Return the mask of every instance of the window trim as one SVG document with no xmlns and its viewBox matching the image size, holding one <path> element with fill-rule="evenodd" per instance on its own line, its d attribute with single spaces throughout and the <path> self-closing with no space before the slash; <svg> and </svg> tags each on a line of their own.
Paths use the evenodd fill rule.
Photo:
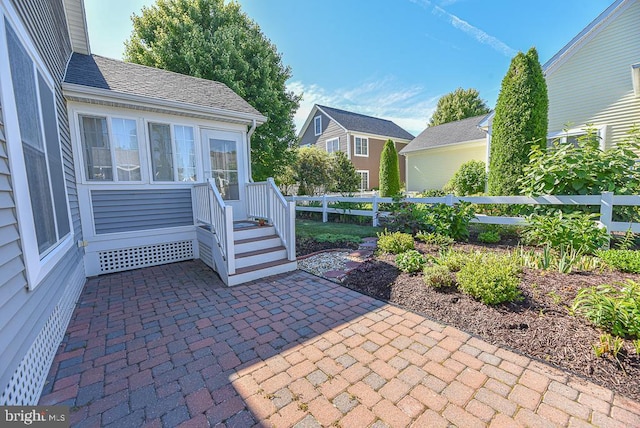
<svg viewBox="0 0 640 428">
<path fill-rule="evenodd" d="M 370 175 L 369 170 L 356 170 L 356 172 L 360 177 L 360 182 L 359 191 L 361 192 L 368 191 L 370 187 Z M 367 178 L 367 184 L 366 188 L 362 188 L 362 174 L 365 173 Z"/>
<path fill-rule="evenodd" d="M 586 135 L 586 130 L 587 124 L 582 127 L 576 127 L 566 130 L 551 132 L 547 134 L 547 147 L 551 147 L 551 146 L 555 140 L 559 140 L 561 144 L 562 143 L 567 143 L 567 137 L 571 137 L 583 135 Z M 600 150 L 605 150 L 606 146 L 606 137 L 608 125 L 598 125 L 597 126 L 591 125 L 592 128 L 596 129 L 599 139 L 599 146 Z"/>
<path fill-rule="evenodd" d="M 316 136 L 320 136 L 322 133 L 322 115 L 318 115 L 314 117 L 314 135 Z M 318 131 L 319 128 L 319 133 Z"/>
<path fill-rule="evenodd" d="M 354 147 L 353 155 L 359 157 L 369 157 L 369 138 L 364 136 L 358 135 L 354 135 L 353 145 Z M 357 139 L 361 139 L 361 149 L 362 147 L 362 143 L 366 141 L 366 154 L 359 154 L 357 150 Z"/>
<path fill-rule="evenodd" d="M 5 134 L 15 205 L 16 216 L 28 290 L 35 290 L 72 247 L 75 236 L 68 194 L 68 178 L 64 170 L 64 157 L 60 135 L 60 119 L 57 107 L 55 83 L 18 15 L 11 5 L 4 2 L 0 4 L 0 43 L 7 47 L 6 22 L 10 25 L 33 64 L 36 79 L 38 110 L 42 118 L 41 96 L 37 81 L 38 73 L 53 95 L 58 146 L 62 163 L 62 173 L 69 231 L 66 235 L 59 237 L 56 242 L 40 255 L 38 247 L 33 209 L 30 198 L 22 144 L 9 61 L 8 49 L 2 49 L 0 61 L 0 95 L 5 126 Z M 47 156 L 47 172 L 51 181 L 49 160 Z M 44 123 L 41 119 L 40 130 L 44 138 Z M 56 225 L 56 234 L 58 236 L 57 219 L 53 218 Z"/>
<path fill-rule="evenodd" d="M 327 153 L 332 153 L 339 152 L 340 150 L 340 139 L 339 137 L 336 137 L 328 139 L 325 142 L 325 146 Z M 330 144 L 333 145 L 336 141 L 337 143 L 337 149 L 331 151 L 329 150 Z"/>
</svg>

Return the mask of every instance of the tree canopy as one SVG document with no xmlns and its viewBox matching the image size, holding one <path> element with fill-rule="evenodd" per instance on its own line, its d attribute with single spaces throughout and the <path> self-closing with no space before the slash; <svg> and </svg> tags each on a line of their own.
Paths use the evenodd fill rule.
<svg viewBox="0 0 640 428">
<path fill-rule="evenodd" d="M 508 71 L 503 80 L 496 106 L 492 127 L 489 176 L 488 177 L 489 193 L 495 195 L 514 195 L 519 193 L 518 179 L 523 175 L 523 166 L 529 163 L 529 154 L 534 145 L 546 147 L 548 100 L 546 84 L 536 49 L 532 48 L 525 54 L 520 52 L 513 58 Z"/>
<path fill-rule="evenodd" d="M 441 97 L 438 101 L 436 109 L 429 121 L 429 126 L 435 126 L 450 122 L 461 120 L 467 118 L 489 113 L 490 110 L 484 101 L 481 99 L 477 90 L 472 88 L 468 89 L 457 88 L 456 90 Z"/>
<path fill-rule="evenodd" d="M 282 64 L 281 55 L 255 22 L 242 12 L 239 4 L 233 0 L 227 3 L 223 0 L 158 0 L 153 6 L 143 7 L 141 15 L 132 15 L 133 29 L 130 39 L 125 42 L 125 57 L 127 61 L 221 82 L 228 86 L 268 118 L 267 122 L 259 127 L 253 135 L 251 143 L 253 174 L 255 179 L 260 180 L 275 175 L 292 160 L 289 148 L 296 138 L 294 129 L 293 116 L 298 107 L 299 98 L 286 89 L 286 82 L 291 76 L 290 68 Z"/>
</svg>

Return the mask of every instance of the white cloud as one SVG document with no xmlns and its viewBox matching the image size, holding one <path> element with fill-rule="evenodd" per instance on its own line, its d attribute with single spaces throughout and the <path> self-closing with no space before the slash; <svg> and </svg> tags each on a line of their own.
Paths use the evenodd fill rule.
<svg viewBox="0 0 640 428">
<path fill-rule="evenodd" d="M 410 2 L 417 4 L 426 9 L 430 8 L 435 15 L 445 19 L 455 28 L 469 35 L 481 44 L 485 44 L 509 58 L 513 57 L 518 52 L 497 38 L 488 34 L 482 30 L 472 25 L 468 22 L 448 12 L 440 6 L 432 4 L 430 0 L 410 0 Z M 442 7 L 455 3 L 455 0 L 445 0 L 441 2 Z"/>
<path fill-rule="evenodd" d="M 315 84 L 308 85 L 296 80 L 288 84 L 288 89 L 299 95 L 303 95 L 299 108 L 294 117 L 296 128 L 299 132 L 315 103 L 393 121 L 411 133 L 417 135 L 424 130 L 431 115 L 435 110 L 439 95 L 435 97 L 427 96 L 424 89 L 418 86 L 403 87 L 399 85 L 391 78 L 370 79 L 357 86 L 349 88 L 341 88 L 329 91 Z"/>
</svg>

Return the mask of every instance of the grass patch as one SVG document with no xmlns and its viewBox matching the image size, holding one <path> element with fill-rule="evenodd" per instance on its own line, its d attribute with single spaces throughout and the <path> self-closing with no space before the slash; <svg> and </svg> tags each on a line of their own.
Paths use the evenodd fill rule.
<svg viewBox="0 0 640 428">
<path fill-rule="evenodd" d="M 304 219 L 296 219 L 296 238 L 309 238 L 314 239 L 319 235 L 325 235 L 329 234 L 334 235 L 346 235 L 355 236 L 360 238 L 375 237 L 378 232 L 382 231 L 382 229 L 370 226 L 330 222 L 324 223 L 316 221 Z"/>
</svg>

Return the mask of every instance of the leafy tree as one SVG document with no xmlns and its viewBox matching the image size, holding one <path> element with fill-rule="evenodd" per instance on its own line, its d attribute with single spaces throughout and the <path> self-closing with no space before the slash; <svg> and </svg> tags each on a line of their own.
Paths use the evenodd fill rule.
<svg viewBox="0 0 640 428">
<path fill-rule="evenodd" d="M 519 188 L 516 180 L 522 176 L 522 169 L 529 161 L 529 154 L 533 146 L 544 148 L 546 144 L 548 101 L 546 84 L 535 48 L 531 48 L 526 54 L 519 52 L 513 59 L 509 69 L 503 80 L 497 102 L 493 121 L 490 154 L 490 164 L 488 180 L 490 195 L 509 195 L 518 194 Z"/>
<path fill-rule="evenodd" d="M 157 0 L 156 4 L 143 8 L 140 16 L 132 15 L 133 29 L 130 39 L 125 42 L 125 60 L 224 83 L 259 111 L 269 116 L 269 120 L 258 128 L 252 137 L 252 148 L 253 176 L 259 180 L 274 176 L 293 160 L 289 146 L 295 139 L 293 116 L 299 104 L 299 98 L 286 89 L 285 83 L 291 76 L 291 69 L 282 64 L 281 57 L 276 48 L 264 35 L 257 24 L 241 11 L 240 5 L 236 1 L 226 2 L 222 0 Z"/>
<path fill-rule="evenodd" d="M 456 90 L 441 97 L 438 101 L 436 109 L 429 121 L 429 126 L 435 126 L 450 122 L 461 120 L 467 118 L 489 113 L 490 110 L 484 101 L 481 99 L 477 90 L 472 88 L 468 89 L 457 88 Z"/>
<path fill-rule="evenodd" d="M 331 175 L 333 182 L 331 185 L 330 190 L 334 192 L 338 192 L 342 194 L 350 194 L 358 191 L 360 184 L 360 178 L 353 164 L 347 157 L 346 153 L 338 151 L 334 153 L 330 158 L 330 163 Z"/>
<path fill-rule="evenodd" d="M 294 168 L 295 172 L 295 180 L 299 183 L 298 195 L 313 195 L 323 193 L 331 185 L 330 162 L 328 153 L 313 146 L 311 147 L 303 147 L 298 150 Z"/>
<path fill-rule="evenodd" d="M 381 154 L 379 176 L 379 186 L 380 196 L 385 197 L 389 197 L 394 196 L 400 193 L 400 177 L 398 157 L 394 142 L 390 139 L 388 139 L 384 146 Z"/>
<path fill-rule="evenodd" d="M 444 190 L 449 192 L 453 192 L 459 196 L 464 196 L 483 193 L 485 189 L 486 177 L 486 165 L 483 161 L 471 160 L 461 165 L 449 182 L 445 185 Z"/>
</svg>

